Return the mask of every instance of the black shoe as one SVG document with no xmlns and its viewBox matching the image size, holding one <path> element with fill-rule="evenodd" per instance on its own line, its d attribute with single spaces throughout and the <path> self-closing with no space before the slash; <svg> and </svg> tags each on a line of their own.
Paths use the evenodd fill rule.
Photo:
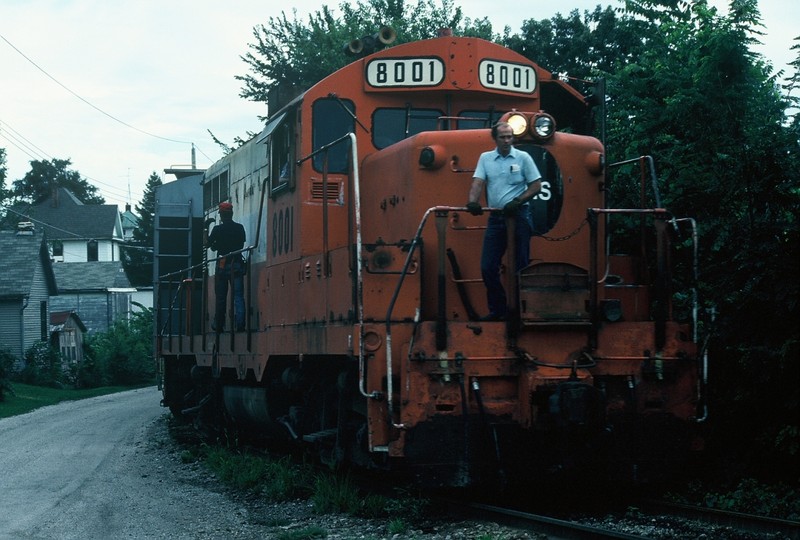
<svg viewBox="0 0 800 540">
<path fill-rule="evenodd" d="M 485 322 L 500 321 L 504 320 L 505 319 L 505 315 L 500 315 L 493 313 L 489 313 L 489 314 L 483 317 L 479 318 L 479 321 Z"/>
</svg>

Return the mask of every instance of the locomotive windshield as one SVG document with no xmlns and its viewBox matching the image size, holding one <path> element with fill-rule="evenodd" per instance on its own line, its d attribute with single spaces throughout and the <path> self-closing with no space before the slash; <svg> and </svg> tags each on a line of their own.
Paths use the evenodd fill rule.
<svg viewBox="0 0 800 540">
<path fill-rule="evenodd" d="M 313 107 L 313 121 L 312 144 L 315 151 L 355 130 L 355 106 L 352 101 L 345 99 L 321 99 L 314 102 Z M 314 155 L 313 164 L 315 170 L 322 171 L 324 166 L 324 161 L 327 155 L 328 163 L 328 173 L 346 173 L 348 169 L 348 146 L 345 142 L 338 144 L 328 152 L 324 152 Z"/>
<path fill-rule="evenodd" d="M 450 124 L 446 122 L 442 123 L 442 118 L 447 118 L 443 111 L 436 109 L 417 109 L 409 107 L 403 108 L 384 108 L 376 109 L 373 116 L 373 143 L 377 149 L 383 149 L 404 139 L 425 131 L 435 131 L 448 128 Z M 484 129 L 489 127 L 502 116 L 503 111 L 487 110 L 480 111 L 474 110 L 461 112 L 455 121 L 456 129 Z"/>
<path fill-rule="evenodd" d="M 485 129 L 490 127 L 500 119 L 504 111 L 490 110 L 468 110 L 460 112 L 457 122 L 457 129 Z"/>
<path fill-rule="evenodd" d="M 373 118 L 373 144 L 379 149 L 385 148 L 406 138 L 425 131 L 435 131 L 439 129 L 439 118 L 445 114 L 441 111 L 436 109 L 414 109 L 409 108 L 381 108 L 375 110 Z"/>
</svg>

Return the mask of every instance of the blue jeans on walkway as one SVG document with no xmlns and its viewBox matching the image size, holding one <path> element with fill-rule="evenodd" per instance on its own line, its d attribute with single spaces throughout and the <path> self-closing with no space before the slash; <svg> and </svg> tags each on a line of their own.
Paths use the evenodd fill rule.
<svg viewBox="0 0 800 540">
<path fill-rule="evenodd" d="M 489 312 L 489 316 L 498 317 L 507 317 L 507 297 L 500 275 L 500 266 L 504 255 L 507 249 L 507 237 L 506 216 L 494 213 L 489 216 L 484 238 L 481 259 L 481 272 L 483 281 L 486 287 Z M 530 259 L 530 240 L 532 233 L 530 210 L 529 205 L 523 205 L 517 214 L 515 232 L 517 265 L 514 271 L 518 272 L 528 264 Z"/>
<path fill-rule="evenodd" d="M 227 300 L 229 285 L 229 281 L 233 283 L 233 293 L 235 326 L 236 330 L 243 330 L 245 326 L 245 311 L 243 291 L 244 290 L 243 275 L 244 268 L 241 261 L 235 261 L 235 262 L 227 264 L 223 268 L 217 267 L 215 277 L 216 306 L 215 321 L 215 329 L 220 330 L 224 329 L 225 318 L 227 307 Z"/>
</svg>

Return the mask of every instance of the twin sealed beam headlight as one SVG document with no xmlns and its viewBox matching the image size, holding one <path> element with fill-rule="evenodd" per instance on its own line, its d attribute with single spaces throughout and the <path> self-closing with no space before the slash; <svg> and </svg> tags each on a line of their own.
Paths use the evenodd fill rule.
<svg viewBox="0 0 800 540">
<path fill-rule="evenodd" d="M 540 142 L 544 142 L 552 137 L 556 130 L 556 124 L 554 118 L 548 114 L 540 112 L 532 114 L 526 113 L 512 112 L 507 115 L 505 119 L 509 124 L 515 137 L 519 139 L 523 137 L 527 134 Z"/>
<path fill-rule="evenodd" d="M 543 140 L 549 139 L 555 132 L 556 128 L 554 119 L 548 114 L 541 113 L 535 116 L 531 128 L 531 134 L 536 138 Z"/>
<path fill-rule="evenodd" d="M 526 116 L 520 113 L 511 113 L 506 120 L 509 125 L 511 126 L 513 135 L 517 138 L 524 136 L 528 129 L 529 124 Z"/>
</svg>

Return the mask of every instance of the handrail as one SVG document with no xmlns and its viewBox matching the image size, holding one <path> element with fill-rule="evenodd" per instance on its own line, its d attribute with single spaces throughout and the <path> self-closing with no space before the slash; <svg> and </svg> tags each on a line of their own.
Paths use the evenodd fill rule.
<svg viewBox="0 0 800 540">
<path fill-rule="evenodd" d="M 386 330 L 387 398 L 387 410 L 393 427 L 400 429 L 406 427 L 402 424 L 395 424 L 393 420 L 393 394 L 392 371 L 393 367 L 392 358 L 392 347 L 391 318 L 393 310 L 409 268 L 415 251 L 420 242 L 423 230 L 431 213 L 438 212 L 463 211 L 467 211 L 466 207 L 460 206 L 456 207 L 452 206 L 434 206 L 425 211 L 409 247 L 407 255 L 396 286 L 388 306 L 385 320 Z M 491 207 L 484 207 L 483 211 L 493 211 L 498 209 Z"/>
<path fill-rule="evenodd" d="M 641 168 L 643 168 L 646 161 L 649 168 L 651 184 L 652 186 L 655 202 L 655 206 L 659 208 L 661 207 L 661 200 L 656 177 L 654 161 L 653 157 L 649 155 L 641 156 L 640 157 L 621 161 L 613 163 L 607 165 L 607 168 L 611 168 L 633 163 L 639 163 Z M 642 183 L 644 180 L 644 175 L 642 170 Z"/>
<path fill-rule="evenodd" d="M 261 222 L 264 215 L 264 208 L 267 178 L 262 182 L 262 196 L 259 205 L 259 210 L 256 228 L 256 234 L 255 241 L 251 244 L 240 249 L 224 255 L 219 255 L 210 259 L 205 255 L 200 263 L 178 270 L 157 276 L 154 286 L 160 288 L 162 282 L 173 282 L 173 278 L 178 278 L 182 283 L 184 276 L 193 277 L 197 270 L 201 270 L 204 277 L 208 276 L 207 267 L 208 263 L 212 263 L 233 255 L 248 253 L 248 257 L 245 264 L 250 265 L 250 253 L 257 248 L 260 241 L 261 229 Z M 171 320 L 172 315 L 175 305 L 174 299 L 168 309 L 166 316 L 167 321 Z M 167 324 L 165 323 L 159 330 L 158 337 L 163 337 Z M 205 289 L 203 295 L 203 305 L 206 306 L 205 297 Z M 207 253 L 208 248 L 203 246 L 204 253 Z M 250 317 L 245 317 L 248 322 Z M 249 299 L 250 294 L 246 295 Z"/>
<path fill-rule="evenodd" d="M 597 231 L 597 215 L 605 216 L 614 214 L 627 215 L 654 215 L 670 219 L 671 215 L 666 209 L 660 208 L 587 208 L 587 218 L 590 228 L 590 265 L 589 272 L 590 292 L 589 307 L 591 322 L 590 346 L 593 350 L 597 345 L 599 320 L 598 297 L 598 286 L 601 282 L 598 278 L 598 261 L 599 257 Z M 658 334 L 660 325 L 663 325 L 664 321 L 656 321 Z"/>
<path fill-rule="evenodd" d="M 380 399 L 380 392 L 376 391 L 370 393 L 366 389 L 366 366 L 364 346 L 364 319 L 363 296 L 363 264 L 361 256 L 363 242 L 362 236 L 360 178 L 358 164 L 358 152 L 356 134 L 350 131 L 349 133 L 321 147 L 297 161 L 298 165 L 310 159 L 317 154 L 323 152 L 345 140 L 350 140 L 352 175 L 353 199 L 353 212 L 355 221 L 356 251 L 355 255 L 356 269 L 356 307 L 358 315 L 359 337 L 358 342 L 359 384 L 359 391 L 362 396 L 374 399 Z"/>
</svg>

